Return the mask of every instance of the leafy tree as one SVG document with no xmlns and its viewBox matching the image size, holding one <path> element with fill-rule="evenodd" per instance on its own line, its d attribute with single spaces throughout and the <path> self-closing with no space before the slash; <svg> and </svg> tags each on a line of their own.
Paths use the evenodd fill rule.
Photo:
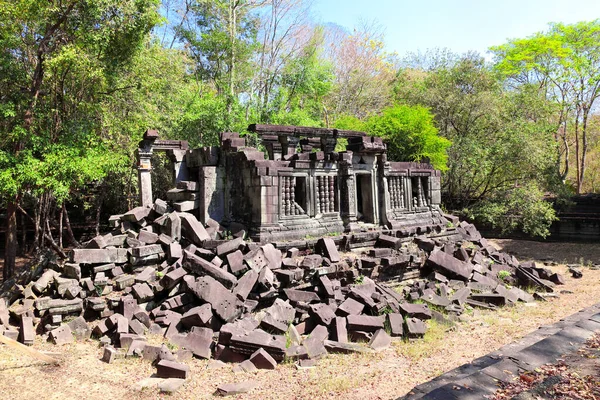
<svg viewBox="0 0 600 400">
<path fill-rule="evenodd" d="M 7 222 L 4 273 L 5 280 L 13 273 L 17 246 L 16 231 L 16 213 L 22 198 L 25 194 L 40 196 L 38 211 L 44 214 L 38 220 L 45 221 L 36 231 L 43 240 L 52 241 L 47 216 L 52 197 L 61 203 L 72 188 L 105 175 L 120 159 L 110 154 L 115 148 L 107 136 L 97 134 L 102 121 L 98 98 L 116 89 L 113 85 L 118 72 L 134 58 L 150 29 L 159 21 L 156 0 L 95 1 L 75 1 L 52 2 L 21 0 L 0 0 L 0 75 L 0 109 L 2 113 L 0 149 L 0 194 L 7 205 Z"/>
<path fill-rule="evenodd" d="M 471 216 L 480 216 L 484 213 L 474 212 L 479 206 L 492 210 L 491 204 L 499 205 L 518 187 L 538 187 L 544 190 L 552 188 L 549 173 L 555 166 L 556 150 L 553 138 L 553 106 L 532 86 L 522 86 L 518 91 L 505 87 L 501 78 L 476 54 L 467 54 L 461 57 L 450 57 L 447 62 L 436 62 L 437 67 L 428 71 L 424 70 L 405 69 L 400 72 L 395 90 L 398 100 L 411 104 L 420 104 L 430 107 L 441 136 L 451 140 L 452 146 L 448 149 L 449 167 L 443 177 L 444 201 L 447 207 L 454 210 L 468 210 Z M 541 217 L 536 220 L 542 224 L 538 229 L 529 229 L 529 232 L 545 232 L 551 220 Z M 506 229 L 524 226 L 521 220 L 505 226 Z M 541 203 L 532 208 L 543 214 L 546 209 Z M 538 196 L 531 199 L 543 203 L 543 198 Z M 523 214 L 512 214 L 513 218 L 524 218 Z M 509 220 L 496 219 L 499 225 Z"/>
<path fill-rule="evenodd" d="M 577 192 L 581 193 L 584 185 L 589 145 L 589 124 L 590 116 L 600 96 L 600 20 L 567 25 L 558 23 L 550 25 L 550 29 L 527 38 L 511 40 L 506 44 L 492 48 L 496 58 L 496 69 L 511 80 L 512 85 L 536 84 L 548 99 L 561 105 L 554 136 L 561 146 L 559 155 L 564 161 L 562 172 L 557 162 L 557 172 L 563 180 L 569 175 L 570 141 L 574 141 L 576 173 L 575 179 Z"/>
</svg>

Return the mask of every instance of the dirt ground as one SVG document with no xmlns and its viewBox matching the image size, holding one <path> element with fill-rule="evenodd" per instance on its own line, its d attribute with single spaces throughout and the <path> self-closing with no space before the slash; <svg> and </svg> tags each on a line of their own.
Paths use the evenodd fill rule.
<svg viewBox="0 0 600 400">
<path fill-rule="evenodd" d="M 156 388 L 139 389 L 139 382 L 151 376 L 155 370 L 149 363 L 139 359 L 118 359 L 111 365 L 100 362 L 101 350 L 94 340 L 61 346 L 54 346 L 40 341 L 35 343 L 35 349 L 57 353 L 62 363 L 58 366 L 45 366 L 8 348 L 0 346 L 0 397 L 14 399 L 62 399 L 69 398 L 104 399 L 109 398 L 132 399 L 192 399 L 211 398 L 219 384 L 254 380 L 258 386 L 251 392 L 233 398 L 246 399 L 323 399 L 334 398 L 357 399 L 392 399 L 404 395 L 414 386 L 490 352 L 525 335 L 543 325 L 553 323 L 583 308 L 600 302 L 600 271 L 583 267 L 583 279 L 573 279 L 563 264 L 549 268 L 565 275 L 566 285 L 558 290 L 568 290 L 552 301 L 518 305 L 495 311 L 473 311 L 468 320 L 453 327 L 432 323 L 424 340 L 413 342 L 398 341 L 388 350 L 375 354 L 329 355 L 320 361 L 316 368 L 308 370 L 297 370 L 293 364 L 281 364 L 276 370 L 234 374 L 231 366 L 215 370 L 207 369 L 208 361 L 195 359 L 187 362 L 191 369 L 191 378 L 180 391 L 172 395 L 159 394 Z M 511 252 L 521 259 L 552 259 L 561 263 L 585 262 L 600 263 L 600 244 L 539 243 L 526 241 L 497 240 L 491 242 L 498 247 Z"/>
</svg>

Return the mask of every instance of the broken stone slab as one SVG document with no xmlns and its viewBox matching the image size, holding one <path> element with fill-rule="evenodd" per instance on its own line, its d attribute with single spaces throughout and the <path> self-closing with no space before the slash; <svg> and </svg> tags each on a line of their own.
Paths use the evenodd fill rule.
<svg viewBox="0 0 600 400">
<path fill-rule="evenodd" d="M 244 245 L 244 241 L 243 238 L 235 238 L 237 239 L 230 240 L 220 244 L 216 248 L 216 256 L 222 257 L 234 252 L 240 249 L 240 247 Z"/>
<path fill-rule="evenodd" d="M 128 249 L 116 248 L 107 248 L 105 249 L 72 249 L 70 255 L 70 262 L 78 264 L 96 264 L 117 263 L 122 264 L 128 262 Z"/>
<path fill-rule="evenodd" d="M 473 267 L 466 263 L 440 250 L 434 250 L 430 255 L 426 262 L 426 264 L 446 275 L 449 276 L 455 277 L 462 280 L 467 281 L 471 278 Z"/>
<path fill-rule="evenodd" d="M 90 338 L 92 332 L 90 328 L 85 320 L 81 315 L 67 323 L 73 334 L 77 340 L 82 340 Z"/>
<path fill-rule="evenodd" d="M 308 269 L 312 270 L 317 268 L 321 266 L 323 261 L 323 257 L 322 256 L 317 254 L 312 254 L 314 255 L 309 255 L 304 257 L 304 258 L 300 264 L 300 267 L 304 269 Z"/>
<path fill-rule="evenodd" d="M 406 318 L 406 333 L 408 338 L 419 338 L 424 336 L 427 330 L 427 326 L 425 322 L 417 318 Z"/>
<path fill-rule="evenodd" d="M 335 340 L 341 343 L 347 343 L 348 341 L 347 321 L 345 317 L 336 317 L 334 327 L 334 332 Z"/>
<path fill-rule="evenodd" d="M 134 275 L 124 274 L 115 279 L 115 285 L 118 291 L 119 290 L 123 290 L 128 287 L 133 286 L 135 283 L 135 279 Z"/>
<path fill-rule="evenodd" d="M 284 359 L 286 352 L 286 338 L 282 335 L 272 335 L 258 329 L 256 329 L 250 332 L 246 332 L 239 334 L 233 334 L 229 340 L 231 349 L 237 353 L 250 355 L 255 352 L 258 348 L 264 348 L 275 360 L 280 361 Z"/>
<path fill-rule="evenodd" d="M 194 215 L 186 212 L 182 212 L 177 214 L 181 220 L 181 227 L 182 231 L 186 238 L 196 245 L 200 246 L 206 241 L 211 239 L 207 232 L 203 225 L 198 221 Z"/>
<path fill-rule="evenodd" d="M 148 245 L 157 243 L 159 238 L 159 235 L 153 232 L 148 231 L 148 230 L 143 229 L 139 231 L 139 233 L 137 239 L 141 242 Z"/>
<path fill-rule="evenodd" d="M 395 313 L 388 313 L 387 316 L 390 328 L 390 332 L 392 337 L 400 337 L 404 335 L 404 331 L 403 327 L 404 323 L 404 318 L 401 314 Z"/>
<path fill-rule="evenodd" d="M 276 369 L 277 363 L 270 354 L 269 354 L 262 348 L 260 348 L 250 356 L 249 361 L 255 365 L 257 369 Z"/>
<path fill-rule="evenodd" d="M 249 360 L 245 360 L 233 367 L 233 372 L 236 373 L 246 372 L 247 373 L 253 373 L 258 371 L 258 368 Z"/>
<path fill-rule="evenodd" d="M 200 306 L 194 307 L 189 310 L 184 314 L 180 321 L 180 322 L 185 328 L 189 329 L 195 326 L 201 327 L 205 327 L 209 326 L 213 315 L 212 313 L 211 304 L 207 303 Z"/>
<path fill-rule="evenodd" d="M 317 303 L 319 304 L 314 304 L 310 305 L 311 315 L 315 318 L 317 322 L 322 324 L 326 326 L 330 326 L 334 320 L 335 320 L 336 316 L 333 310 L 328 305 L 321 303 Z"/>
<path fill-rule="evenodd" d="M 487 304 L 491 304 L 497 306 L 504 306 L 506 303 L 506 298 L 503 294 L 489 293 L 472 293 L 470 296 L 470 300 L 474 300 L 474 301 Z"/>
<path fill-rule="evenodd" d="M 228 290 L 220 283 L 216 280 L 208 276 L 204 276 L 198 279 L 195 286 L 191 290 L 197 297 L 206 302 L 209 303 L 217 315 L 223 320 L 227 322 L 233 321 L 236 318 L 241 314 L 241 310 L 237 305 L 237 299 L 235 295 Z"/>
<path fill-rule="evenodd" d="M 260 275 L 255 271 L 251 269 L 246 272 L 237 282 L 233 290 L 233 294 L 242 301 L 245 301 L 250 293 L 253 289 Z"/>
<path fill-rule="evenodd" d="M 103 350 L 103 355 L 101 361 L 110 364 L 114 361 L 117 356 L 117 351 L 114 347 L 110 346 L 105 346 Z"/>
<path fill-rule="evenodd" d="M 282 256 L 281 251 L 277 249 L 270 243 L 269 243 L 261 247 L 263 253 L 268 266 L 271 270 L 275 270 L 281 268 L 282 264 Z"/>
<path fill-rule="evenodd" d="M 251 391 L 257 386 L 256 382 L 252 381 L 247 381 L 243 382 L 233 383 L 219 385 L 217 389 L 217 393 L 222 396 L 228 396 L 246 393 Z"/>
<path fill-rule="evenodd" d="M 210 359 L 211 357 L 213 342 L 213 332 L 211 329 L 203 327 L 194 327 L 192 331 L 187 335 L 184 341 L 184 347 L 193 352 L 194 355 L 200 358 L 206 359 Z"/>
<path fill-rule="evenodd" d="M 361 344 L 355 343 L 342 343 L 335 341 L 329 340 L 325 340 L 324 345 L 327 351 L 335 353 L 342 353 L 346 354 L 355 353 L 368 353 L 372 351 L 371 349 Z"/>
<path fill-rule="evenodd" d="M 321 300 L 317 294 L 318 293 L 303 290 L 291 289 L 284 289 L 284 293 L 289 300 L 296 303 L 300 302 L 309 303 L 320 302 Z"/>
<path fill-rule="evenodd" d="M 238 276 L 243 273 L 246 269 L 246 265 L 244 263 L 244 254 L 239 250 L 227 254 L 226 257 L 230 272 L 235 275 Z"/>
<path fill-rule="evenodd" d="M 64 277 L 69 278 L 75 279 L 78 281 L 82 280 L 81 279 L 81 268 L 78 264 L 70 263 L 66 263 L 64 264 L 63 273 Z"/>
<path fill-rule="evenodd" d="M 164 225 L 161 226 L 161 232 L 166 235 L 177 241 L 181 239 L 182 221 L 178 214 L 173 212 L 166 215 L 164 221 Z"/>
<path fill-rule="evenodd" d="M 342 317 L 350 315 L 357 315 L 361 314 L 365 306 L 361 303 L 349 297 L 336 309 L 336 314 L 342 316 Z"/>
<path fill-rule="evenodd" d="M 186 250 L 184 250 L 184 258 L 183 267 L 190 271 L 199 275 L 208 275 L 220 282 L 227 288 L 230 289 L 236 284 L 237 278 L 233 275 L 222 269 L 217 267 L 205 260 L 197 256 Z"/>
<path fill-rule="evenodd" d="M 385 247 L 397 250 L 401 247 L 402 242 L 401 238 L 381 234 L 383 235 L 380 235 L 377 241 L 377 246 L 380 247 Z"/>
<path fill-rule="evenodd" d="M 156 268 L 152 267 L 148 266 L 150 267 L 147 267 L 141 272 L 136 275 L 135 276 L 135 281 L 139 283 L 144 282 L 148 282 L 152 281 L 156 279 Z"/>
<path fill-rule="evenodd" d="M 149 207 L 140 206 L 134 208 L 126 213 L 122 215 L 121 220 L 139 223 L 139 222 L 148 217 L 152 209 Z"/>
<path fill-rule="evenodd" d="M 138 283 L 132 286 L 132 292 L 135 298 L 141 303 L 145 303 L 154 298 L 154 293 L 150 286 L 146 283 Z"/>
<path fill-rule="evenodd" d="M 61 274 L 53 270 L 50 269 L 43 272 L 39 279 L 34 283 L 32 288 L 34 292 L 38 294 L 38 295 L 43 293 L 55 279 L 57 277 Z"/>
<path fill-rule="evenodd" d="M 189 372 L 189 366 L 178 362 L 165 360 L 162 360 L 157 363 L 157 376 L 161 378 L 170 378 L 187 379 Z"/>
</svg>

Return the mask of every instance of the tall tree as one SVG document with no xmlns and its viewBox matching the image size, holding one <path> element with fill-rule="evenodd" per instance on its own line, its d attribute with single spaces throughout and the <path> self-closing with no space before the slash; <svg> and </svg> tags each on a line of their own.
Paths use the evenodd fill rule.
<svg viewBox="0 0 600 400">
<path fill-rule="evenodd" d="M 16 213 L 22 196 L 30 191 L 51 192 L 58 196 L 64 196 L 72 185 L 102 176 L 113 161 L 107 155 L 109 150 L 95 128 L 99 121 L 94 97 L 111 87 L 114 75 L 133 58 L 149 31 L 159 20 L 156 0 L 94 1 L 60 1 L 0 0 L 0 109 L 4 117 L 0 125 L 2 133 L 0 144 L 0 193 L 7 204 L 7 221 L 4 272 L 4 279 L 10 278 L 14 270 L 17 243 L 16 232 Z"/>
<path fill-rule="evenodd" d="M 249 82 L 251 56 L 257 45 L 256 37 L 259 23 L 255 11 L 266 4 L 268 0 L 199 0 L 189 4 L 189 15 L 182 26 L 177 29 L 177 34 L 184 44 L 190 51 L 197 65 L 197 71 L 201 79 L 211 82 L 215 87 L 219 95 L 226 99 L 227 111 L 230 117 L 235 104 L 238 100 L 238 95 L 246 89 Z"/>
<path fill-rule="evenodd" d="M 562 147 L 561 155 L 564 160 L 564 168 L 560 172 L 562 179 L 566 178 L 569 172 L 569 134 L 574 136 L 576 170 L 575 185 L 577 193 L 581 193 L 584 185 L 587 163 L 589 127 L 590 116 L 600 96 L 600 19 L 589 22 L 581 22 L 570 25 L 557 23 L 551 25 L 547 32 L 538 33 L 528 38 L 511 40 L 507 44 L 491 48 L 496 57 L 496 68 L 512 80 L 515 84 L 534 83 L 552 100 L 562 105 L 555 134 Z"/>
</svg>

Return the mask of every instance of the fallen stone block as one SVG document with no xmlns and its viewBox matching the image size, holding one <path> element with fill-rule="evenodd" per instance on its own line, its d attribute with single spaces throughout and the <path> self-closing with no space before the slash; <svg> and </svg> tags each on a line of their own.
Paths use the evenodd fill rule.
<svg viewBox="0 0 600 400">
<path fill-rule="evenodd" d="M 418 338 L 423 337 L 427 330 L 427 326 L 425 322 L 417 318 L 406 318 L 406 333 L 408 338 Z"/>
<path fill-rule="evenodd" d="M 114 263 L 123 264 L 128 261 L 128 249 L 116 248 L 108 248 L 104 249 L 72 249 L 70 255 L 70 259 L 71 263 L 84 264 L 101 264 Z"/>
<path fill-rule="evenodd" d="M 255 365 L 257 369 L 276 369 L 277 363 L 272 356 L 267 353 L 263 348 L 260 348 L 250 356 L 249 361 Z"/>
<path fill-rule="evenodd" d="M 200 306 L 194 307 L 186 312 L 181 318 L 180 322 L 185 328 L 189 329 L 195 326 L 202 327 L 208 327 L 213 316 L 212 312 L 211 305 L 207 303 Z"/>
<path fill-rule="evenodd" d="M 318 293 L 303 290 L 289 289 L 284 289 L 284 292 L 288 299 L 293 302 L 314 303 L 320 302 L 321 300 L 317 294 Z"/>
<path fill-rule="evenodd" d="M 109 364 L 113 362 L 115 359 L 117 355 L 117 350 L 111 346 L 105 346 L 103 352 L 102 361 Z"/>
<path fill-rule="evenodd" d="M 122 215 L 121 220 L 126 221 L 135 222 L 139 222 L 141 221 L 149 215 L 152 209 L 149 207 L 140 206 L 134 208 L 126 213 Z"/>
<path fill-rule="evenodd" d="M 205 328 L 195 327 L 186 337 L 184 341 L 184 347 L 193 352 L 194 355 L 200 358 L 206 359 L 210 359 L 211 357 L 213 342 L 213 332 L 210 328 Z"/>
<path fill-rule="evenodd" d="M 33 317 L 22 316 L 20 323 L 19 342 L 29 346 L 34 344 L 35 336 L 33 321 Z"/>
<path fill-rule="evenodd" d="M 335 320 L 336 316 L 333 310 L 328 305 L 321 303 L 315 304 L 310 305 L 311 314 L 317 321 L 317 322 L 322 324 L 326 326 L 330 326 L 334 320 Z"/>
<path fill-rule="evenodd" d="M 400 238 L 394 237 L 387 235 L 382 235 L 384 234 L 380 235 L 377 241 L 377 246 L 380 247 L 385 247 L 397 250 L 401 247 L 402 241 Z"/>
<path fill-rule="evenodd" d="M 157 363 L 157 376 L 161 378 L 170 378 L 187 379 L 189 372 L 189 366 L 179 363 L 172 361 L 165 360 L 163 359 Z"/>
<path fill-rule="evenodd" d="M 226 271 L 215 266 L 209 262 L 185 250 L 184 253 L 184 258 L 183 267 L 190 271 L 199 275 L 208 275 L 220 282 L 227 288 L 230 289 L 236 284 L 237 280 L 235 276 Z"/>
<path fill-rule="evenodd" d="M 203 225 L 198 221 L 194 215 L 186 212 L 182 212 L 178 214 L 181 220 L 181 226 L 183 233 L 188 240 L 197 245 L 200 246 L 202 245 L 204 241 L 211 239 Z"/>
<path fill-rule="evenodd" d="M 237 282 L 233 290 L 233 294 L 242 301 L 245 301 L 250 293 L 253 289 L 257 281 L 258 281 L 259 275 L 256 271 L 252 270 L 248 270 Z"/>
<path fill-rule="evenodd" d="M 351 298 L 347 298 L 336 310 L 336 314 L 341 316 L 356 315 L 361 314 L 365 306 L 361 303 Z"/>
<path fill-rule="evenodd" d="M 384 324 L 385 316 L 379 316 L 357 315 L 348 315 L 347 318 L 348 326 L 348 330 L 354 331 L 358 331 L 375 332 L 380 329 L 384 329 Z"/>
<path fill-rule="evenodd" d="M 473 267 L 466 263 L 440 250 L 434 250 L 430 255 L 426 262 L 426 264 L 446 275 L 454 277 L 461 280 L 467 281 L 471 278 Z"/>
<path fill-rule="evenodd" d="M 220 257 L 222 257 L 234 252 L 240 248 L 242 245 L 243 247 L 244 242 L 243 238 L 238 238 L 224 242 L 216 247 L 216 255 Z"/>
<path fill-rule="evenodd" d="M 386 333 L 384 329 L 379 329 L 381 330 L 376 331 L 372 337 L 369 343 L 369 347 L 376 351 L 380 351 L 385 349 L 389 347 L 391 343 L 391 337 Z"/>
<path fill-rule="evenodd" d="M 73 335 L 71 330 L 69 326 L 65 324 L 51 331 L 49 336 L 52 342 L 56 345 L 60 345 L 70 343 L 74 341 Z"/>
<path fill-rule="evenodd" d="M 395 313 L 389 313 L 391 314 L 387 314 L 387 317 L 389 322 L 391 334 L 392 337 L 399 337 L 403 336 L 404 332 L 403 326 L 404 322 L 404 318 L 401 314 Z"/>
<path fill-rule="evenodd" d="M 238 306 L 236 296 L 228 290 L 220 283 L 216 280 L 208 276 L 204 276 L 198 279 L 195 286 L 191 290 L 200 299 L 210 304 L 215 313 L 224 321 L 228 322 L 232 321 L 241 314 L 241 310 Z"/>
</svg>

